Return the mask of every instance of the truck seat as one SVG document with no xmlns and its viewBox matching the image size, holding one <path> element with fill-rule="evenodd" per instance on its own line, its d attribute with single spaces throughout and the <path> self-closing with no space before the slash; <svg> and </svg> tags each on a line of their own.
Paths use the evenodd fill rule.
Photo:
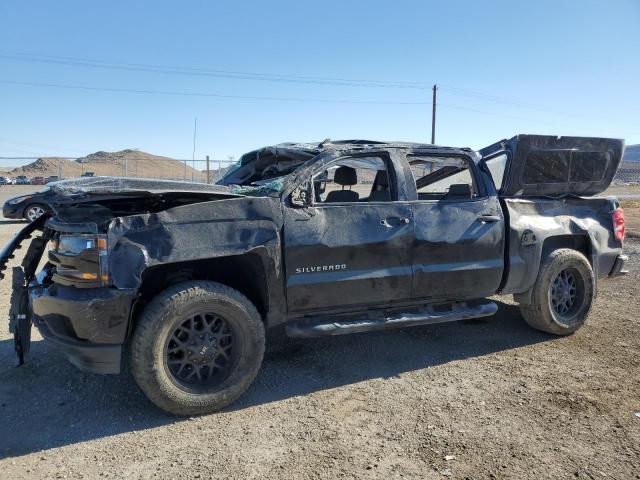
<svg viewBox="0 0 640 480">
<path fill-rule="evenodd" d="M 324 203 L 350 202 L 357 202 L 359 199 L 359 195 L 357 192 L 350 190 L 344 190 L 345 185 L 350 187 L 357 184 L 357 174 L 354 168 L 346 166 L 342 166 L 335 170 L 334 178 L 334 182 L 342 186 L 342 190 L 337 190 L 329 192 Z"/>
</svg>

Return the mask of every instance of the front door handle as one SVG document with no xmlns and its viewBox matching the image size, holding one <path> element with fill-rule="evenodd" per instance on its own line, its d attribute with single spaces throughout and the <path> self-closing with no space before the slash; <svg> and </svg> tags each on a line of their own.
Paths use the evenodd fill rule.
<svg viewBox="0 0 640 480">
<path fill-rule="evenodd" d="M 476 219 L 479 221 L 485 223 L 493 223 L 497 222 L 501 220 L 501 217 L 496 215 L 482 215 Z"/>
</svg>

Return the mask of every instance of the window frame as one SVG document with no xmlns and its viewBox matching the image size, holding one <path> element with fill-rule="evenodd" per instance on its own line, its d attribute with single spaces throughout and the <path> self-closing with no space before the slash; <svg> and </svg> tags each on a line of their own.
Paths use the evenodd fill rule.
<svg viewBox="0 0 640 480">
<path fill-rule="evenodd" d="M 309 205 L 316 208 L 323 207 L 358 205 L 372 205 L 396 203 L 400 201 L 399 197 L 397 177 L 395 170 L 393 167 L 393 161 L 388 152 L 374 151 L 376 152 L 366 152 L 348 153 L 339 157 L 330 160 L 320 166 L 316 165 L 307 181 L 310 186 L 310 200 Z M 333 202 L 328 203 L 315 201 L 315 187 L 313 179 L 324 171 L 329 169 L 334 164 L 347 159 L 363 157 L 377 157 L 383 162 L 387 172 L 390 190 L 391 200 L 387 201 L 379 201 Z"/>
<path fill-rule="evenodd" d="M 406 173 L 411 184 L 414 197 L 411 201 L 416 202 L 439 203 L 437 202 L 452 203 L 467 203 L 485 200 L 488 196 L 484 183 L 482 182 L 475 162 L 468 155 L 456 153 L 444 152 L 432 152 L 412 151 L 405 153 Z M 411 166 L 411 157 L 420 157 L 424 159 L 431 157 L 436 157 L 455 158 L 460 159 L 465 162 L 470 173 L 474 189 L 475 187 L 478 196 L 468 199 L 464 199 L 446 200 L 442 198 L 438 199 L 420 199 L 417 184 L 417 180 L 414 175 Z M 420 159 L 415 159 L 414 161 L 420 161 Z"/>
</svg>

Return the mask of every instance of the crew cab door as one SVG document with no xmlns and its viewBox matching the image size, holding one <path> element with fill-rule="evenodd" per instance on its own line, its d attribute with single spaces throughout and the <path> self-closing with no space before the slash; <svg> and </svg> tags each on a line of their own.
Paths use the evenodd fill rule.
<svg viewBox="0 0 640 480">
<path fill-rule="evenodd" d="M 480 172 L 469 156 L 416 151 L 406 156 L 408 166 L 407 183 L 414 187 L 411 205 L 415 227 L 415 239 L 413 251 L 413 297 L 433 302 L 482 298 L 494 294 L 500 286 L 504 267 L 504 219 L 497 196 L 488 176 Z"/>
<path fill-rule="evenodd" d="M 481 150 L 482 164 L 490 170 L 501 196 L 534 196 L 538 195 L 551 196 L 570 194 L 585 196 L 597 195 L 607 189 L 619 166 L 624 148 L 624 141 L 617 139 L 586 137 L 570 137 L 531 135 L 519 135 L 508 140 L 503 140 Z"/>
<path fill-rule="evenodd" d="M 307 204 L 295 206 L 286 198 L 284 205 L 284 246 L 287 305 L 289 313 L 302 313 L 365 308 L 405 300 L 410 297 L 412 280 L 411 250 L 413 238 L 413 227 L 410 207 L 403 193 L 399 193 L 393 161 L 387 152 L 331 158 L 317 163 L 305 179 Z"/>
</svg>

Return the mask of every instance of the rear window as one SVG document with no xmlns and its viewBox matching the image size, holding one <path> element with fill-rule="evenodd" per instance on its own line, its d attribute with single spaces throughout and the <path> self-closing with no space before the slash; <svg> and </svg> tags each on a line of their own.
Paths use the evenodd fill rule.
<svg viewBox="0 0 640 480">
<path fill-rule="evenodd" d="M 575 182 L 593 182 L 602 180 L 606 171 L 610 155 L 609 152 L 552 151 L 533 151 L 527 157 L 522 176 L 522 183 L 526 185 L 539 184 L 549 184 Z"/>
</svg>

